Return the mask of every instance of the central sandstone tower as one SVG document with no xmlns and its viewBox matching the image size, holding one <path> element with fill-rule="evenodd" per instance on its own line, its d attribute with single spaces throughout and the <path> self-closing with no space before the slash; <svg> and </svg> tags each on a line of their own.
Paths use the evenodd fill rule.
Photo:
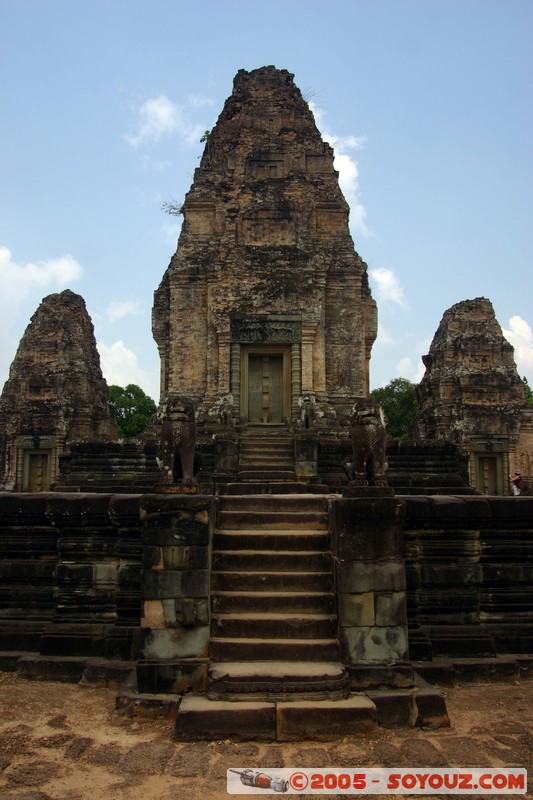
<svg viewBox="0 0 533 800">
<path fill-rule="evenodd" d="M 345 426 L 355 397 L 368 395 L 370 351 L 377 334 L 377 310 L 368 285 L 366 265 L 357 254 L 348 227 L 349 208 L 339 186 L 332 147 L 322 140 L 312 113 L 288 71 L 269 66 L 249 72 L 240 70 L 234 81 L 234 87 L 213 130 L 207 134 L 204 153 L 182 207 L 184 220 L 177 249 L 154 297 L 153 332 L 161 357 L 161 401 L 171 392 L 189 396 L 197 403 L 197 421 L 207 429 L 224 415 L 235 424 L 278 425 L 301 419 L 302 404 L 312 403 L 318 421 Z"/>
</svg>

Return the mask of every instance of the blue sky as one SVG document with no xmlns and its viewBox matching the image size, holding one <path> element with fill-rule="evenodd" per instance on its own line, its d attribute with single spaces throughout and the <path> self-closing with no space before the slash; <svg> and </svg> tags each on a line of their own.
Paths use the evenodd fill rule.
<svg viewBox="0 0 533 800">
<path fill-rule="evenodd" d="M 159 360 L 151 332 L 152 297 L 176 247 L 180 221 L 162 212 L 163 202 L 180 201 L 188 190 L 202 149 L 201 135 L 216 122 L 237 71 L 272 64 L 295 73 L 295 81 L 313 106 L 319 128 L 335 149 L 342 185 L 351 207 L 351 228 L 357 250 L 368 265 L 373 294 L 379 305 L 380 334 L 371 356 L 372 389 L 400 376 L 419 381 L 423 372 L 420 356 L 426 352 L 445 310 L 458 301 L 481 296 L 491 299 L 499 322 L 514 346 L 519 371 L 533 386 L 533 213 L 533 1 L 525 0 L 202 0 L 0 0 L 0 110 L 0 387 L 5 379 L 22 333 L 43 297 L 68 287 L 82 295 L 93 320 L 104 373 L 109 383 L 138 383 L 157 400 L 159 389 Z"/>
</svg>

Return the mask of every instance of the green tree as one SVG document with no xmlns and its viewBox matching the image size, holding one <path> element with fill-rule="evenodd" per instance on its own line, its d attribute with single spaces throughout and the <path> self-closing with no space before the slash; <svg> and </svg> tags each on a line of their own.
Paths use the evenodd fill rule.
<svg viewBox="0 0 533 800">
<path fill-rule="evenodd" d="M 371 391 L 372 398 L 382 406 L 388 420 L 387 433 L 392 437 L 402 439 L 407 438 L 409 428 L 418 410 L 418 404 L 416 396 L 416 385 L 405 378 L 397 378 L 392 380 L 384 387 Z"/>
<path fill-rule="evenodd" d="M 109 396 L 108 401 L 110 416 L 117 426 L 120 437 L 134 437 L 144 431 L 151 417 L 156 412 L 156 404 L 140 387 L 134 384 L 129 384 L 124 388 L 114 384 L 109 387 Z"/>
</svg>

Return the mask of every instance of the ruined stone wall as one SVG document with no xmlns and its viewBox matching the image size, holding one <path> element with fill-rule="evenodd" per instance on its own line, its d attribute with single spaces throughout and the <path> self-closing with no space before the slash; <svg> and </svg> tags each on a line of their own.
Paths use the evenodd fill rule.
<svg viewBox="0 0 533 800">
<path fill-rule="evenodd" d="M 353 396 L 367 394 L 370 350 L 377 333 L 376 307 L 369 290 L 366 266 L 354 249 L 348 226 L 349 209 L 341 192 L 333 165 L 333 152 L 317 130 L 311 110 L 287 71 L 267 67 L 250 72 L 241 70 L 235 78 L 233 91 L 208 138 L 201 162 L 182 208 L 184 220 L 178 246 L 154 299 L 153 330 L 162 362 L 161 396 L 170 391 L 193 395 L 200 403 L 199 416 L 206 415 L 220 397 L 239 392 L 240 350 L 247 345 L 291 345 L 291 365 L 293 372 L 293 407 L 301 391 L 342 406 Z"/>
<path fill-rule="evenodd" d="M 0 493 L 0 651 L 39 652 L 44 657 L 71 656 L 116 659 L 139 659 L 138 680 L 145 691 L 179 691 L 206 686 L 211 550 L 216 498 L 205 496 L 38 494 Z M 533 498 L 407 496 L 379 500 L 340 499 L 331 501 L 332 551 L 336 561 L 340 634 L 348 667 L 390 662 L 407 655 L 405 636 L 406 609 L 410 659 L 425 660 L 441 656 L 469 657 L 533 651 Z"/>
<path fill-rule="evenodd" d="M 433 656 L 453 656 L 462 657 L 491 656 L 497 653 L 525 653 L 533 651 L 533 497 L 418 497 L 399 498 L 405 507 L 404 554 L 406 565 L 408 621 L 411 658 L 424 660 Z"/>
<path fill-rule="evenodd" d="M 198 496 L 40 493 L 36 494 L 0 493 L 0 651 L 33 652 L 51 660 L 59 656 L 130 660 L 140 658 L 139 685 L 170 692 L 164 676 L 170 673 L 173 689 L 205 683 L 209 617 L 210 556 L 215 498 Z"/>
<path fill-rule="evenodd" d="M 355 498 L 334 500 L 331 505 L 330 526 L 332 533 L 332 551 L 335 561 L 340 639 L 346 662 L 349 666 L 388 665 L 407 660 L 408 654 L 405 580 L 405 568 L 402 551 L 402 539 L 404 507 L 396 498 Z"/>
<path fill-rule="evenodd" d="M 107 404 L 108 390 L 102 374 L 92 324 L 82 298 L 68 289 L 60 293 L 47 296 L 34 314 L 21 340 L 0 399 L 0 487 L 7 489 L 39 491 L 48 489 L 59 475 L 59 460 L 70 440 L 110 441 L 116 437 L 116 429 L 110 418 Z"/>
<path fill-rule="evenodd" d="M 0 493 L 0 541 L 1 565 L 0 650 L 29 650 L 52 656 L 61 655 L 131 659 L 136 655 L 141 604 L 140 591 L 142 547 L 138 497 L 123 495 L 97 495 L 46 493 L 32 494 Z"/>
<path fill-rule="evenodd" d="M 214 499 L 206 496 L 162 495 L 148 495 L 141 498 L 139 507 L 143 528 L 143 555 L 140 660 L 137 671 L 139 691 L 170 692 L 205 689 L 207 677 L 208 651 L 210 632 L 210 587 L 211 545 L 214 526 Z"/>
</svg>

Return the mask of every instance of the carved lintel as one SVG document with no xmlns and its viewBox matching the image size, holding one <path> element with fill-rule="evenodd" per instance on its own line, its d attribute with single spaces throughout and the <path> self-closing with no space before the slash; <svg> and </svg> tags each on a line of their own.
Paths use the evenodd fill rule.
<svg viewBox="0 0 533 800">
<path fill-rule="evenodd" d="M 262 343 L 292 343 L 301 341 L 302 331 L 302 326 L 300 321 L 256 317 L 258 318 L 236 318 L 231 321 L 231 343 L 249 344 Z"/>
</svg>

